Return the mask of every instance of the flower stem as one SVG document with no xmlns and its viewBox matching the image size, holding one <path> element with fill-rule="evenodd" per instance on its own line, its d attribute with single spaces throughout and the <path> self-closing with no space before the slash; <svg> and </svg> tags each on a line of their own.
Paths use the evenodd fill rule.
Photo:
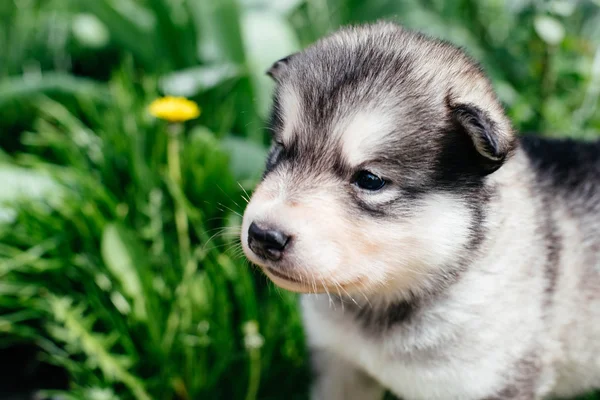
<svg viewBox="0 0 600 400">
<path fill-rule="evenodd" d="M 258 392 L 260 386 L 261 366 L 261 357 L 259 348 L 254 348 L 249 351 L 250 362 L 249 381 L 245 399 L 248 400 L 254 400 L 257 398 Z"/>
<path fill-rule="evenodd" d="M 243 327 L 244 335 L 244 343 L 249 355 L 249 377 L 247 390 L 245 400 L 256 400 L 260 386 L 261 374 L 261 348 L 264 343 L 264 338 L 260 335 L 258 323 L 256 320 L 252 320 L 245 323 Z"/>
<path fill-rule="evenodd" d="M 179 124 L 173 124 L 169 126 L 167 150 L 168 171 L 171 179 L 176 186 L 182 186 L 182 181 L 180 155 L 180 140 L 182 132 L 182 126 Z M 180 253 L 180 259 L 183 271 L 185 271 L 187 264 L 191 257 L 191 249 L 189 234 L 189 224 L 186 212 L 180 204 L 175 203 L 175 222 L 177 234 Z"/>
</svg>

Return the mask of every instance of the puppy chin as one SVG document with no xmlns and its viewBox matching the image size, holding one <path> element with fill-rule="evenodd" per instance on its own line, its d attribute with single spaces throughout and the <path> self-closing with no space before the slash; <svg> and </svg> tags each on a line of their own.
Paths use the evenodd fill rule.
<svg viewBox="0 0 600 400">
<path fill-rule="evenodd" d="M 281 288 L 292 292 L 299 293 L 316 293 L 325 292 L 321 285 L 310 286 L 308 283 L 309 281 L 307 277 L 305 280 L 290 276 L 282 274 L 276 270 L 272 269 L 268 267 L 261 267 L 263 271 L 267 276 L 273 283 Z"/>
<path fill-rule="evenodd" d="M 301 278 L 300 277 L 283 275 L 279 271 L 266 267 L 262 267 L 265 274 L 272 282 L 283 289 L 297 293 L 309 293 L 313 294 L 324 293 L 337 293 L 341 290 L 345 293 L 354 291 L 360 285 L 354 284 L 330 284 L 329 282 L 322 280 L 315 280 L 309 277 L 305 276 Z"/>
</svg>

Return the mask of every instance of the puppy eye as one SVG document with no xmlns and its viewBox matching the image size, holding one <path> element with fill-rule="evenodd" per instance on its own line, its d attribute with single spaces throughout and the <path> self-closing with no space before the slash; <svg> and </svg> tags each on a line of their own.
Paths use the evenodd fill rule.
<svg viewBox="0 0 600 400">
<path fill-rule="evenodd" d="M 376 191 L 381 189 L 385 186 L 386 182 L 384 179 L 370 172 L 371 171 L 362 170 L 355 174 L 353 181 L 359 188 L 366 190 L 372 191 Z"/>
</svg>

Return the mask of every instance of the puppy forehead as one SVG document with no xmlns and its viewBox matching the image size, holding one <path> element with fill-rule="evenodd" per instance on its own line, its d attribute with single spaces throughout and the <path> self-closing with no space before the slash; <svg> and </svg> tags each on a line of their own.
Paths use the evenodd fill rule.
<svg viewBox="0 0 600 400">
<path fill-rule="evenodd" d="M 368 109 L 364 110 L 358 110 L 353 114 L 343 116 L 341 120 L 336 124 L 333 135 L 337 138 L 340 145 L 343 158 L 351 165 L 358 165 L 368 161 L 383 150 L 386 146 L 385 145 L 393 139 L 398 140 L 395 129 L 395 124 L 394 119 L 390 112 L 375 109 L 371 110 Z"/>
<path fill-rule="evenodd" d="M 281 119 L 281 130 L 277 135 L 279 140 L 285 144 L 299 141 L 304 143 L 308 150 L 314 151 L 313 146 L 325 146 L 330 150 L 334 149 L 340 152 L 343 159 L 351 165 L 360 164 L 384 147 L 386 143 L 392 139 L 398 139 L 396 133 L 398 111 L 384 101 L 372 101 L 365 102 L 355 101 L 339 102 L 326 114 L 305 100 L 307 97 L 290 85 L 282 87 L 279 93 L 279 112 Z"/>
</svg>

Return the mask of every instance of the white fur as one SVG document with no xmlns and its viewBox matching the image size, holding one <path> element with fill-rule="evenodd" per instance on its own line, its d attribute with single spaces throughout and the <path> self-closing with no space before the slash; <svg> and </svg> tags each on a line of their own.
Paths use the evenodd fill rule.
<svg viewBox="0 0 600 400">
<path fill-rule="evenodd" d="M 346 121 L 341 121 L 337 123 L 338 129 L 335 136 L 341 139 L 342 145 L 342 150 L 348 162 L 352 165 L 358 165 L 369 160 L 369 156 L 376 150 L 381 148 L 385 141 L 386 137 L 392 134 L 394 129 L 394 119 L 384 113 L 372 110 L 358 112 Z"/>
<path fill-rule="evenodd" d="M 284 144 L 288 143 L 291 139 L 295 127 L 297 127 L 300 121 L 302 110 L 301 102 L 296 91 L 290 86 L 282 86 L 281 89 L 280 102 L 282 117 L 284 124 L 281 135 L 281 139 Z"/>
</svg>

